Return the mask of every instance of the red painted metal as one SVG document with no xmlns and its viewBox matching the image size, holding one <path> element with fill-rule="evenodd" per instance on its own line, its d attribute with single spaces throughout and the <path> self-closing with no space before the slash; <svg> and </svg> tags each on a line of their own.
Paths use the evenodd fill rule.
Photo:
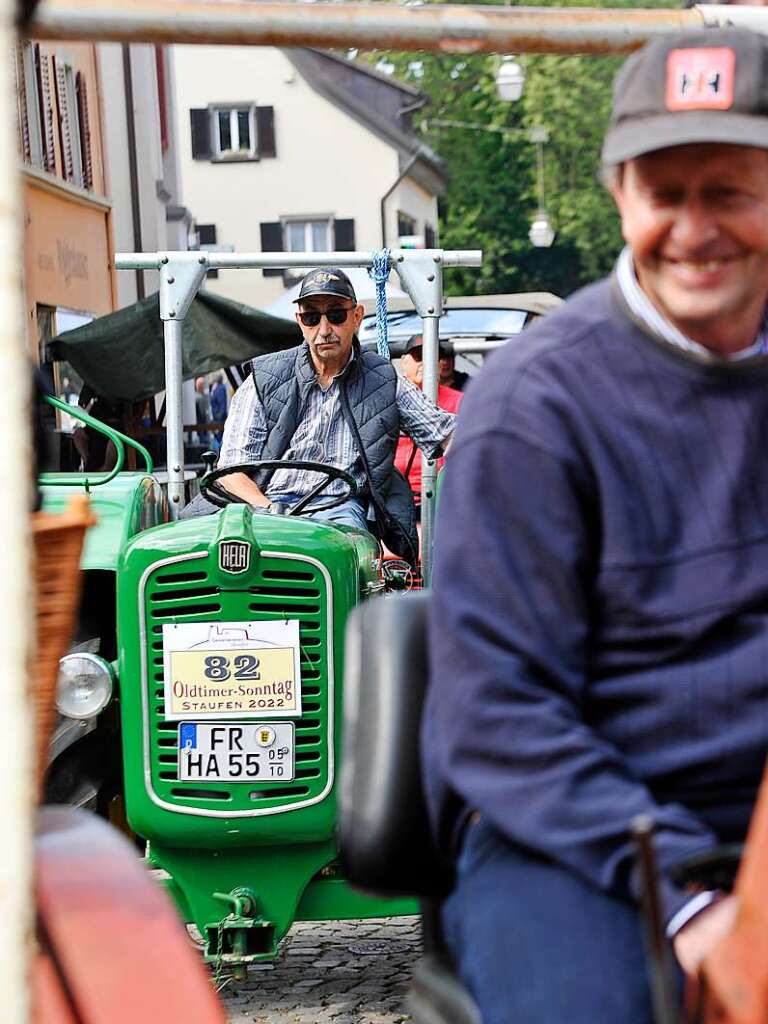
<svg viewBox="0 0 768 1024">
<path fill-rule="evenodd" d="M 700 1006 L 693 1018 L 706 1024 L 765 1024 L 768 1019 L 768 767 L 763 780 L 753 816 L 747 841 L 734 889 L 739 901 L 738 916 L 731 931 L 705 960 L 698 981 Z"/>
<path fill-rule="evenodd" d="M 225 1016 L 206 971 L 165 894 L 154 884 L 129 842 L 106 823 L 82 811 L 53 807 L 41 809 L 36 844 L 36 895 L 42 950 L 34 965 L 34 1024 L 156 1024 L 182 1021 L 186 1024 L 225 1024 Z M 72 1013 L 67 1018 L 67 1000 Z"/>
</svg>

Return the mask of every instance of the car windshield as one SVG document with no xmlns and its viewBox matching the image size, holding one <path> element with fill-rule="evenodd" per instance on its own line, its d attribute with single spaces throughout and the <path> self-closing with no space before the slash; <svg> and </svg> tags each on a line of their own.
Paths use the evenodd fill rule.
<svg viewBox="0 0 768 1024">
<path fill-rule="evenodd" d="M 440 336 L 446 338 L 459 335 L 506 336 L 516 334 L 522 330 L 528 314 L 524 310 L 491 308 L 448 309 L 440 320 Z M 413 311 L 388 314 L 389 333 L 394 337 L 408 337 L 423 330 L 421 318 Z M 361 341 L 376 336 L 376 318 L 372 315 L 365 318 L 361 326 L 359 334 Z"/>
</svg>

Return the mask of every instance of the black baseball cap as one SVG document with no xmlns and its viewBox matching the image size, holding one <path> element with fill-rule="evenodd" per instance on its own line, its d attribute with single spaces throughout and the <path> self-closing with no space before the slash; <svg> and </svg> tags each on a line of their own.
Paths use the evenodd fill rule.
<svg viewBox="0 0 768 1024">
<path fill-rule="evenodd" d="M 768 39 L 760 33 L 736 28 L 694 30 L 662 36 L 631 56 L 622 67 L 614 81 L 612 113 L 602 152 L 603 165 L 614 165 L 660 149 L 694 143 L 724 143 L 768 148 Z"/>
<path fill-rule="evenodd" d="M 409 354 L 414 348 L 423 348 L 423 336 L 420 334 L 413 334 L 403 345 L 401 351 L 401 355 Z M 439 343 L 439 355 L 448 355 L 452 354 L 452 350 L 450 344 L 440 338 Z"/>
<path fill-rule="evenodd" d="M 350 299 L 357 304 L 355 292 L 349 277 L 339 268 L 317 268 L 306 274 L 302 281 L 298 298 L 293 302 L 300 302 L 306 298 L 325 295 L 336 296 Z"/>
</svg>

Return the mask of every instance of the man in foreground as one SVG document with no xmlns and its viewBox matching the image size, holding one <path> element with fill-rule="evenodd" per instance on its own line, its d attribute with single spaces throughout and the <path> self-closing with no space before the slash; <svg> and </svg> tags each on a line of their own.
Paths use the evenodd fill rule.
<svg viewBox="0 0 768 1024">
<path fill-rule="evenodd" d="M 447 938 L 487 1024 L 650 1024 L 652 1018 L 637 903 L 639 893 L 628 829 L 634 815 L 645 813 L 655 820 L 665 926 L 682 968 L 691 973 L 734 919 L 733 897 L 678 889 L 671 868 L 689 855 L 744 837 L 768 746 L 768 371 L 765 320 L 768 291 L 768 40 L 743 30 L 716 30 L 665 37 L 629 59 L 617 80 L 603 158 L 627 245 L 611 278 L 593 285 L 490 359 L 465 401 L 441 500 L 431 652 L 433 675 L 423 734 L 429 802 L 440 844 L 457 862 L 457 884 L 443 912 Z"/>
<path fill-rule="evenodd" d="M 310 271 L 302 281 L 296 317 L 305 342 L 300 347 L 254 359 L 252 374 L 235 393 L 225 427 L 219 463 L 221 467 L 260 460 L 317 461 L 343 469 L 355 479 L 359 494 L 336 508 L 316 513 L 316 519 L 374 530 L 395 553 L 415 564 L 418 548 L 412 500 L 406 483 L 393 467 L 398 436 L 403 431 L 434 459 L 442 453 L 453 430 L 454 417 L 436 408 L 415 385 L 397 375 L 389 361 L 372 352 L 362 352 L 356 336 L 364 311 L 347 276 L 341 269 L 331 268 Z M 255 507 L 267 510 L 293 506 L 318 483 L 317 473 L 287 468 L 265 474 L 258 483 L 241 472 L 222 478 L 222 485 Z M 342 492 L 346 484 L 334 480 L 308 508 Z"/>
</svg>

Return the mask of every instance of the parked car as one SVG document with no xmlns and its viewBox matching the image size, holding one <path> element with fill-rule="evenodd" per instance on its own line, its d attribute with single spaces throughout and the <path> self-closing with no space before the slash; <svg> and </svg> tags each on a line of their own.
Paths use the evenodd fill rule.
<svg viewBox="0 0 768 1024">
<path fill-rule="evenodd" d="M 486 352 L 503 344 L 539 317 L 553 311 L 564 301 L 550 292 L 530 292 L 477 296 L 448 297 L 445 301 L 439 329 L 440 341 L 447 344 L 456 354 L 456 370 L 473 375 L 478 372 Z M 400 357 L 405 341 L 422 330 L 422 322 L 410 299 L 395 299 L 388 302 L 388 337 L 391 354 L 394 358 Z M 377 326 L 375 313 L 364 317 L 359 333 L 360 344 L 365 348 L 375 348 L 377 341 Z"/>
</svg>

